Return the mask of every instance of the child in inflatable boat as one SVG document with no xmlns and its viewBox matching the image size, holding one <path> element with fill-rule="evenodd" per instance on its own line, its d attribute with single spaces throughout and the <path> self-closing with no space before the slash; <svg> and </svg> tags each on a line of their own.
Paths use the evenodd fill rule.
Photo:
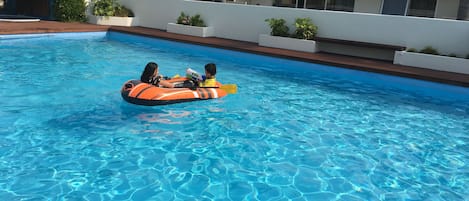
<svg viewBox="0 0 469 201">
<path fill-rule="evenodd" d="M 131 80 L 125 83 L 121 91 L 122 96 L 127 102 L 140 105 L 160 105 L 199 100 L 218 98 L 226 96 L 228 92 L 218 87 L 222 86 L 221 83 L 217 82 L 215 77 L 216 71 L 216 64 L 210 63 L 205 65 L 205 75 L 201 75 L 189 68 L 186 72 L 186 78 L 174 78 L 170 79 L 162 76 L 159 73 L 157 64 L 149 61 L 141 75 L 140 80 Z"/>
</svg>

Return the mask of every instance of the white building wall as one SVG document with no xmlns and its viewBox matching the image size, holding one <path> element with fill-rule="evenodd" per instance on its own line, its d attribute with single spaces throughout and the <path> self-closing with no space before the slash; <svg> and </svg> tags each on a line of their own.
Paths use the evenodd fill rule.
<svg viewBox="0 0 469 201">
<path fill-rule="evenodd" d="M 460 0 L 438 0 L 437 3 L 435 11 L 435 16 L 436 18 L 453 19 L 457 19 L 459 4 Z"/>
<path fill-rule="evenodd" d="M 420 49 L 430 45 L 443 54 L 449 54 L 453 53 L 461 55 L 469 55 L 469 21 L 462 21 L 427 18 L 358 13 L 342 12 L 307 9 L 300 9 L 250 5 L 230 4 L 198 1 L 176 0 L 121 0 L 123 4 L 132 9 L 138 18 L 140 26 L 162 29 L 166 29 L 167 22 L 175 22 L 181 11 L 185 12 L 190 15 L 201 14 L 207 25 L 215 28 L 215 37 L 254 42 L 258 42 L 259 34 L 270 33 L 270 28 L 264 20 L 268 18 L 284 18 L 293 30 L 293 20 L 298 17 L 310 17 L 319 28 L 318 35 L 322 37 L 326 37 L 403 46 Z"/>
<path fill-rule="evenodd" d="M 355 0 L 354 11 L 354 12 L 369 13 L 380 14 L 381 12 L 381 11 L 383 0 Z"/>
<path fill-rule="evenodd" d="M 138 24 L 141 26 L 159 29 L 166 29 L 166 24 L 172 22 L 176 22 L 177 18 L 181 12 L 185 12 L 191 15 L 196 13 L 190 11 L 189 13 L 190 9 L 182 8 L 186 6 L 184 0 L 119 0 L 123 5 L 130 9 L 134 12 L 135 16 L 139 18 Z M 207 23 L 208 18 L 205 13 L 200 13 L 206 24 L 210 25 L 210 23 Z M 228 5 L 229 4 L 217 3 L 210 3 L 215 5 L 218 4 Z"/>
</svg>

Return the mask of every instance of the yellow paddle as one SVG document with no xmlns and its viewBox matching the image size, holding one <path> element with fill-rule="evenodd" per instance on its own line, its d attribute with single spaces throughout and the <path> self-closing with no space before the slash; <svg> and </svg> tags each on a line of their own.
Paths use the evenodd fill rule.
<svg viewBox="0 0 469 201">
<path fill-rule="evenodd" d="M 223 90 L 229 94 L 236 94 L 237 92 L 237 85 L 235 84 L 224 84 L 220 87 L 219 88 Z M 172 77 L 173 78 L 179 78 L 180 76 L 181 75 L 177 74 Z"/>
<path fill-rule="evenodd" d="M 237 85 L 235 84 L 223 84 L 223 85 L 219 87 L 221 89 L 225 91 L 229 94 L 233 94 L 237 93 Z"/>
</svg>

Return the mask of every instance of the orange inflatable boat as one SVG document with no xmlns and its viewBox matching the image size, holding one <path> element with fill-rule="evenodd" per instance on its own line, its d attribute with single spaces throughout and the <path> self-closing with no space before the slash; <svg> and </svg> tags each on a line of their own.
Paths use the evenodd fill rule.
<svg viewBox="0 0 469 201">
<path fill-rule="evenodd" d="M 150 84 L 141 82 L 140 80 L 132 80 L 125 82 L 121 90 L 121 94 L 124 100 L 128 102 L 133 104 L 150 106 L 170 104 L 190 101 L 211 99 L 223 97 L 227 95 L 226 91 L 220 88 L 221 84 L 217 82 L 217 87 L 199 87 L 194 89 L 186 88 L 166 88 L 160 87 Z M 188 78 L 174 78 L 168 81 L 173 83 L 178 82 L 184 82 Z"/>
</svg>

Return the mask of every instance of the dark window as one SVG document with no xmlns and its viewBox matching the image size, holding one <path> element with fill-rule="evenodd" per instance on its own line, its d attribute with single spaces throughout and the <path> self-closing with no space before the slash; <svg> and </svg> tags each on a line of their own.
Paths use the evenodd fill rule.
<svg viewBox="0 0 469 201">
<path fill-rule="evenodd" d="M 434 17 L 435 13 L 436 4 L 436 0 L 410 0 L 409 8 L 407 14 L 409 16 L 428 17 Z"/>
<path fill-rule="evenodd" d="M 354 8 L 354 0 L 327 0 L 327 10 L 344 11 L 353 12 Z"/>
<path fill-rule="evenodd" d="M 296 0 L 276 0 L 276 6 L 281 7 L 291 7 L 295 8 L 296 6 Z"/>
<path fill-rule="evenodd" d="M 297 8 L 304 8 L 305 4 L 305 0 L 297 0 Z"/>
<path fill-rule="evenodd" d="M 469 0 L 461 0 L 460 3 L 458 13 L 458 19 L 463 20 L 469 20 Z"/>
<path fill-rule="evenodd" d="M 405 13 L 407 5 L 407 0 L 384 0 L 384 2 L 382 10 L 382 14 L 393 15 L 405 15 Z"/>
<path fill-rule="evenodd" d="M 306 3 L 306 8 L 311 9 L 318 9 L 322 10 L 325 9 L 325 0 L 307 0 Z"/>
</svg>

